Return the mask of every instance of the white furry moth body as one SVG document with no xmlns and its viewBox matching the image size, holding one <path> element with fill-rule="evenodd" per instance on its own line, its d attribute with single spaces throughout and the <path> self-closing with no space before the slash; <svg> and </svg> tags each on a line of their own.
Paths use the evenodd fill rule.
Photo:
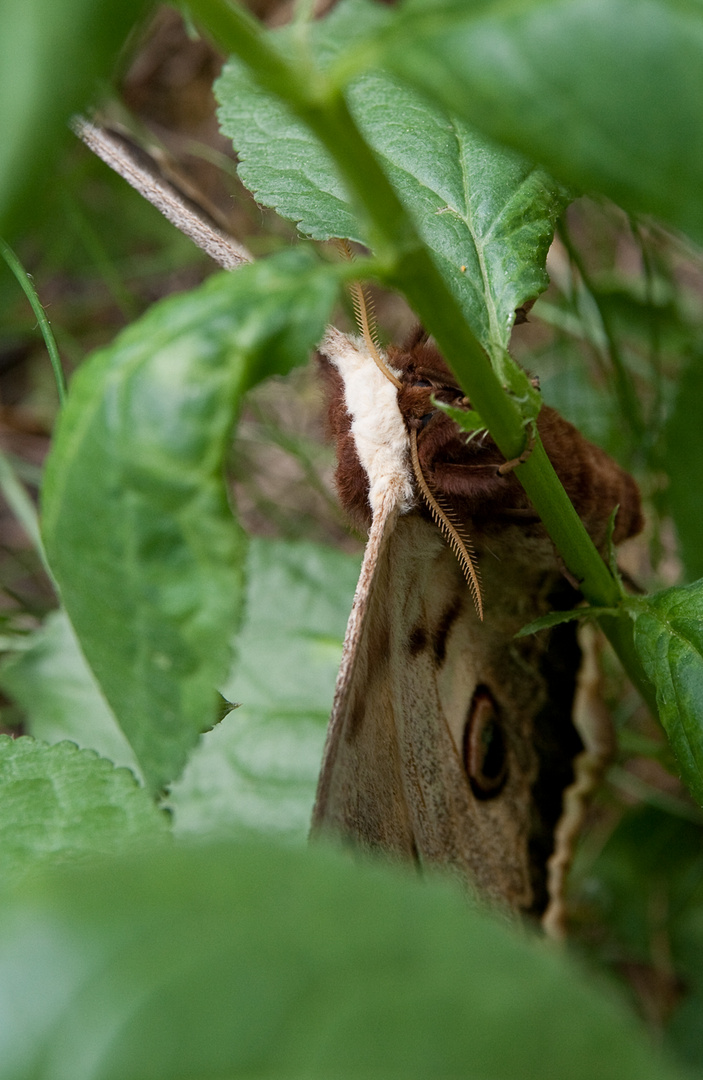
<svg viewBox="0 0 703 1080">
<path fill-rule="evenodd" d="M 331 830 L 364 846 L 453 870 L 487 898 L 519 911 L 541 914 L 548 905 L 547 866 L 561 812 L 563 792 L 573 780 L 572 760 L 583 747 L 571 720 L 579 657 L 573 625 L 515 641 L 516 630 L 553 607 L 573 607 L 579 595 L 563 578 L 550 543 L 514 477 L 497 474 L 502 459 L 491 440 L 469 442 L 431 400 L 464 401 L 442 359 L 423 337 L 388 355 L 389 366 L 401 385 L 398 391 L 381 372 L 364 342 L 331 330 L 321 346 L 330 396 L 330 419 L 338 450 L 337 484 L 345 507 L 360 524 L 370 525 L 369 538 L 345 641 L 313 819 L 313 830 Z M 550 409 L 539 427 L 548 452 L 596 543 L 603 545 L 610 511 L 620 503 L 616 541 L 640 528 L 638 493 L 631 478 Z M 487 618 L 481 623 L 457 560 L 416 495 L 409 450 L 413 430 L 422 467 L 434 492 L 471 528 L 484 585 Z M 559 469 L 560 452 L 568 456 L 566 467 Z"/>
</svg>

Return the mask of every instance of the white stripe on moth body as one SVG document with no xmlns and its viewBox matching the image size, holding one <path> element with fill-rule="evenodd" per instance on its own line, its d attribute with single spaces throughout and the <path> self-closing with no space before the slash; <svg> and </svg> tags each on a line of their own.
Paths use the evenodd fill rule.
<svg viewBox="0 0 703 1080">
<path fill-rule="evenodd" d="M 351 431 L 354 437 L 358 456 L 369 479 L 369 502 L 375 516 L 385 495 L 392 492 L 401 513 L 408 512 L 415 502 L 410 461 L 408 432 L 398 405 L 396 388 L 382 372 L 371 356 L 363 339 L 349 336 L 333 328 L 329 328 L 320 346 L 320 351 L 335 365 L 344 383 L 346 409 L 352 418 Z"/>
</svg>

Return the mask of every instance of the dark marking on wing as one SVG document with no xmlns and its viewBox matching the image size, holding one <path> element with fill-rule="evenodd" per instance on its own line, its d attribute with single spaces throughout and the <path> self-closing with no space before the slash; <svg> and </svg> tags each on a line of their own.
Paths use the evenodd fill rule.
<svg viewBox="0 0 703 1080">
<path fill-rule="evenodd" d="M 369 635 L 368 648 L 369 661 L 374 665 L 374 674 L 377 664 L 387 664 L 391 646 L 391 640 L 390 627 L 386 612 L 377 611 L 375 619 L 369 626 L 368 631 Z"/>
<path fill-rule="evenodd" d="M 363 724 L 367 709 L 366 703 L 368 696 L 378 692 L 379 688 L 387 684 L 390 653 L 391 649 L 390 626 L 385 612 L 377 611 L 375 619 L 369 621 L 367 628 L 368 638 L 366 648 L 368 667 L 366 675 L 357 688 L 349 705 L 348 716 L 345 733 L 345 739 L 349 744 L 355 740 Z"/>
<path fill-rule="evenodd" d="M 459 616 L 463 606 L 462 596 L 458 594 L 447 609 L 438 624 L 433 636 L 433 648 L 436 661 L 441 667 L 446 657 L 446 647 L 448 636 L 452 627 Z"/>
<path fill-rule="evenodd" d="M 428 641 L 428 636 L 426 630 L 419 625 L 414 628 L 410 634 L 408 642 L 408 650 L 412 656 L 416 656 L 426 648 Z"/>
<path fill-rule="evenodd" d="M 501 792 L 507 779 L 507 751 L 499 708 L 489 689 L 485 686 L 478 686 L 473 696 L 464 730 L 463 747 L 464 764 L 473 794 L 478 800 L 483 801 L 493 798 Z"/>
<path fill-rule="evenodd" d="M 349 743 L 354 742 L 360 732 L 363 722 L 366 710 L 364 698 L 357 693 L 350 705 L 348 715 L 348 721 L 344 733 L 345 740 Z"/>
</svg>

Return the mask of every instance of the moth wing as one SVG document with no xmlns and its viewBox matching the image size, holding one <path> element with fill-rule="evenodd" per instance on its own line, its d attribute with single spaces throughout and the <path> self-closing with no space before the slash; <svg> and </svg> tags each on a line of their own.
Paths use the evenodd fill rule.
<svg viewBox="0 0 703 1080">
<path fill-rule="evenodd" d="M 330 330 L 320 348 L 341 377 L 331 405 L 346 477 L 337 476 L 341 492 L 360 498 L 372 509 L 371 529 L 345 640 L 313 818 L 313 831 L 331 830 L 367 848 L 446 867 L 487 896 L 511 908 L 539 911 L 546 903 L 546 861 L 551 852 L 564 788 L 572 780 L 573 748 L 566 745 L 575 681 L 574 657 L 556 657 L 561 690 L 557 691 L 545 656 L 551 635 L 514 641 L 517 630 L 551 607 L 548 595 L 559 575 L 548 544 L 549 570 L 544 566 L 544 539 L 529 540 L 508 524 L 478 552 L 486 594 L 492 596 L 485 622 L 480 623 L 458 562 L 437 529 L 414 506 L 408 435 L 395 388 L 360 341 Z M 573 628 L 556 628 L 552 633 L 573 633 Z M 512 554 L 516 546 L 523 556 L 518 562 Z"/>
<path fill-rule="evenodd" d="M 397 502 L 389 497 L 384 499 L 373 519 L 345 637 L 312 821 L 313 830 L 328 829 L 359 841 L 364 845 L 407 857 L 415 856 L 413 832 L 406 799 L 391 683 L 388 674 L 387 640 L 388 636 L 387 601 L 389 591 L 397 585 L 391 581 L 389 545 L 399 514 Z"/>
<path fill-rule="evenodd" d="M 532 744 L 532 718 L 546 696 L 539 676 L 512 650 L 512 633 L 480 623 L 458 564 L 434 527 L 416 514 L 403 515 L 392 507 L 374 518 L 348 628 L 313 818 L 313 830 L 331 830 L 362 845 L 447 868 L 497 902 L 527 911 L 534 903 L 531 857 L 532 792 L 540 764 Z M 465 764 L 466 731 L 477 700 L 493 702 L 504 745 L 506 781 L 489 799 L 474 791 Z"/>
</svg>

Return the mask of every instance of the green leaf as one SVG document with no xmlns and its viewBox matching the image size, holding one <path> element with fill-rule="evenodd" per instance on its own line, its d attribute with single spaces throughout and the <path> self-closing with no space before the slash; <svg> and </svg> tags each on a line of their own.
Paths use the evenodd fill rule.
<svg viewBox="0 0 703 1080">
<path fill-rule="evenodd" d="M 302 362 L 321 335 L 337 291 L 336 278 L 310 252 L 301 248 L 240 270 L 215 276 L 194 292 L 159 303 L 78 371 L 73 381 L 48 464 L 43 494 L 43 534 L 48 558 L 69 616 L 101 689 L 129 741 L 149 786 L 158 790 L 180 773 L 189 751 L 218 715 L 215 688 L 228 669 L 231 638 L 240 616 L 244 543 L 229 510 L 222 468 L 241 395 L 259 379 Z"/>
<path fill-rule="evenodd" d="M 533 157 L 564 182 L 584 190 L 600 190 L 631 211 L 657 214 L 701 242 L 703 238 L 703 109 L 703 8 L 697 0 L 525 0 L 518 4 L 481 0 L 468 4 L 463 0 L 416 0 L 407 4 L 382 42 L 375 41 L 372 57 L 493 138 Z"/>
<path fill-rule="evenodd" d="M 703 805 L 703 580 L 690 585 L 670 588 L 643 599 L 630 597 L 627 604 L 634 622 L 634 644 L 645 671 L 655 688 L 660 719 L 670 739 L 685 781 L 696 799 Z"/>
<path fill-rule="evenodd" d="M 227 697 L 241 704 L 198 742 L 181 779 L 172 786 L 169 796 L 176 832 L 188 833 L 228 829 L 274 832 L 300 842 L 306 840 L 345 627 L 359 571 L 359 559 L 321 545 L 298 542 L 267 541 L 253 538 L 247 551 L 245 613 L 241 629 L 234 639 L 235 663 L 223 684 Z M 84 658 L 65 612 L 54 612 L 18 652 L 6 658 L 0 670 L 0 687 L 25 709 L 27 732 L 51 744 L 68 739 L 138 773 L 135 756 L 115 721 Z M 277 678 L 271 679 L 271 666 L 275 660 Z"/>
<path fill-rule="evenodd" d="M 583 361 L 583 356 L 571 341 L 561 339 L 545 362 L 552 360 L 551 369 L 544 374 L 540 366 L 541 391 L 544 402 L 554 408 L 579 429 L 583 435 L 604 449 L 618 460 L 622 460 L 627 454 L 627 441 L 621 417 L 614 398 L 595 385 Z M 538 318 L 542 318 L 543 304 L 540 300 L 536 313 Z"/>
<path fill-rule="evenodd" d="M 613 994 L 591 984 L 567 955 L 469 907 L 462 892 L 442 881 L 419 882 L 410 874 L 378 866 L 356 866 L 329 850 L 291 851 L 281 847 L 218 845 L 204 849 L 176 850 L 33 878 L 0 903 L 0 984 L 6 989 L 0 1051 L 5 1080 L 68 1076 L 75 1080 L 114 1080 L 234 1077 L 309 1078 L 465 1078 L 469 1080 L 672 1080 L 675 1076 Z"/>
<path fill-rule="evenodd" d="M 434 407 L 442 411 L 455 422 L 460 429 L 470 435 L 477 433 L 485 429 L 485 425 L 477 411 L 473 409 L 464 409 L 436 400 L 433 395 L 432 400 Z"/>
<path fill-rule="evenodd" d="M 582 618 L 605 616 L 618 616 L 622 614 L 617 608 L 598 608 L 590 606 L 565 611 L 551 611 L 521 628 L 515 635 L 516 638 L 528 636 L 545 629 L 549 629 L 555 626 Z"/>
<path fill-rule="evenodd" d="M 117 724 L 83 655 L 65 611 L 57 611 L 50 614 L 41 628 L 22 642 L 22 648 L 6 657 L 0 667 L 0 688 L 18 703 L 26 713 L 26 731 L 32 736 L 51 744 L 68 739 L 81 747 L 92 749 L 118 766 L 127 766 L 139 775 L 139 768 L 131 747 Z"/>
<path fill-rule="evenodd" d="M 699 481 L 703 474 L 703 356 L 694 355 L 680 378 L 675 404 L 666 431 L 666 469 L 669 479 L 668 497 L 676 528 L 687 577 L 693 580 L 703 577 L 703 486 Z"/>
<path fill-rule="evenodd" d="M 331 157 L 307 126 L 297 119 L 279 99 L 259 89 L 248 70 L 234 56 L 226 63 L 214 89 L 220 105 L 218 116 L 222 131 L 233 139 L 239 160 L 238 173 L 261 204 L 274 207 L 279 214 L 296 222 L 304 234 L 318 240 L 334 237 L 363 241 L 362 231 L 351 207 L 348 194 Z M 379 6 L 364 2 L 338 6 L 328 18 L 309 27 L 310 41 L 305 44 L 314 50 L 316 62 L 325 67 L 341 53 L 345 37 L 347 46 L 386 25 L 387 13 Z M 269 35 L 271 43 L 278 43 L 287 56 L 302 48 L 298 33 L 292 28 L 285 28 Z M 345 17 L 350 10 L 357 16 L 351 19 Z"/>
<path fill-rule="evenodd" d="M 462 306 L 474 332 L 497 361 L 507 346 L 516 308 L 537 296 L 548 284 L 544 264 L 556 217 L 567 201 L 567 193 L 528 160 L 487 140 L 466 124 L 387 75 L 376 71 L 359 76 L 346 90 L 350 110 L 416 224 L 451 289 Z M 355 218 L 346 190 L 328 153 L 305 126 L 278 100 L 257 88 L 244 66 L 230 59 L 216 87 L 221 127 L 232 139 L 240 159 L 240 176 L 261 203 L 275 207 L 282 215 L 298 222 L 301 231 L 315 238 L 344 237 L 367 242 L 362 226 Z M 387 20 L 387 13 L 363 0 L 346 0 L 326 20 L 312 25 L 310 46 L 323 69 L 329 66 L 363 34 L 374 35 Z M 296 43 L 290 31 L 272 37 L 289 56 Z"/>
<path fill-rule="evenodd" d="M 168 816 L 155 808 L 150 798 L 127 769 L 117 768 L 91 751 L 82 751 L 69 741 L 49 746 L 28 737 L 13 739 L 0 734 L 0 880 L 16 879 L 47 860 L 62 860 L 96 854 L 110 855 L 132 844 L 168 832 Z"/>
<path fill-rule="evenodd" d="M 241 704 L 211 732 L 205 735 L 189 761 L 182 778 L 170 790 L 169 805 L 174 810 L 176 831 L 185 832 L 222 829 L 273 832 L 302 843 L 307 835 L 345 628 L 359 571 L 359 559 L 315 543 L 251 540 L 247 561 L 246 615 L 236 642 L 236 661 L 223 686 L 225 696 Z"/>
<path fill-rule="evenodd" d="M 4 0 L 0 15 L 0 231 L 17 228 L 19 212 L 31 209 L 35 216 L 37 198 L 54 174 L 54 157 L 60 138 L 71 138 L 65 126 L 73 111 L 88 104 L 96 89 L 97 77 L 108 74 L 110 66 L 133 24 L 146 7 L 143 0 L 50 0 Z"/>
</svg>

